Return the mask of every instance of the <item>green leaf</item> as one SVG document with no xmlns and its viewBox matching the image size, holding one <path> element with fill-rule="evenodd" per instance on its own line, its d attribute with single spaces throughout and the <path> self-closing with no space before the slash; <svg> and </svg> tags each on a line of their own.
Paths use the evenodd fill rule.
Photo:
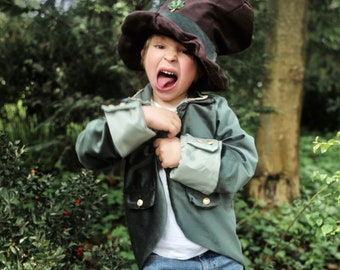
<svg viewBox="0 0 340 270">
<path fill-rule="evenodd" d="M 333 231 L 333 226 L 328 224 L 326 224 L 322 226 L 321 229 L 324 236 L 328 235 L 329 234 Z"/>
<path fill-rule="evenodd" d="M 323 219 L 322 218 L 318 218 L 317 220 L 316 218 L 316 224 L 319 226 L 321 226 L 323 222 Z"/>
<path fill-rule="evenodd" d="M 280 250 L 282 251 L 278 251 L 276 254 L 276 257 L 284 259 L 286 256 L 286 252 L 284 250 Z"/>
<path fill-rule="evenodd" d="M 181 0 L 175 0 L 171 2 L 168 6 L 168 7 L 170 10 L 172 12 L 177 11 L 175 10 L 180 9 L 184 7 L 184 2 Z"/>
<path fill-rule="evenodd" d="M 323 143 L 322 143 L 320 148 L 321 152 L 321 153 L 325 153 L 327 151 L 330 146 L 329 144 Z"/>
<path fill-rule="evenodd" d="M 12 244 L 10 247 L 11 252 L 16 255 L 17 254 L 17 250 Z"/>
<path fill-rule="evenodd" d="M 19 242 L 20 244 L 24 242 L 28 237 L 26 236 L 22 238 L 19 240 Z"/>
<path fill-rule="evenodd" d="M 320 146 L 320 145 L 318 142 L 313 148 L 313 152 L 316 153 Z"/>
</svg>

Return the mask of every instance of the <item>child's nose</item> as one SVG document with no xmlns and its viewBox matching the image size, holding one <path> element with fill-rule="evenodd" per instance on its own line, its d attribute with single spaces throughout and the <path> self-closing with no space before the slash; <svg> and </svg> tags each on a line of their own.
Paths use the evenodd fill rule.
<svg viewBox="0 0 340 270">
<path fill-rule="evenodd" d="M 164 56 L 165 59 L 170 62 L 175 61 L 176 61 L 177 57 L 177 52 L 174 50 L 166 50 Z"/>
</svg>

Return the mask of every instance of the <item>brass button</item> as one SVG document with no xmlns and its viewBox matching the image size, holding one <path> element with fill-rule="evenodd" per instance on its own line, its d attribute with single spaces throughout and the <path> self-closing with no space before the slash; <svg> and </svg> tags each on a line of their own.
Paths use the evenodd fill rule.
<svg viewBox="0 0 340 270">
<path fill-rule="evenodd" d="M 207 140 L 207 144 L 211 145 L 212 144 L 215 142 L 213 140 L 209 140 L 208 142 Z"/>
<path fill-rule="evenodd" d="M 206 197 L 203 199 L 203 204 L 205 205 L 209 205 L 211 201 L 210 202 L 210 198 Z"/>
<path fill-rule="evenodd" d="M 202 140 L 201 139 L 197 139 L 197 142 L 202 143 Z"/>
<path fill-rule="evenodd" d="M 141 207 L 143 204 L 143 200 L 142 199 L 138 199 L 136 203 L 138 207 Z"/>
</svg>

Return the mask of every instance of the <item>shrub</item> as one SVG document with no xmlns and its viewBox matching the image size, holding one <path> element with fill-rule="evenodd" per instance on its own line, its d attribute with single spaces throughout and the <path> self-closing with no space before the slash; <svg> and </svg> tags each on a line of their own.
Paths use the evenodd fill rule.
<svg viewBox="0 0 340 270">
<path fill-rule="evenodd" d="M 111 192 L 108 184 L 102 181 L 101 177 L 95 177 L 93 172 L 84 170 L 77 174 L 66 173 L 61 176 L 46 174 L 35 167 L 27 165 L 23 160 L 25 153 L 25 148 L 18 142 L 13 143 L 9 142 L 6 135 L 2 133 L 0 137 L 0 213 L 2 217 L 0 221 L 0 269 L 72 269 L 121 269 L 133 264 L 133 259 L 126 231 L 113 222 L 122 223 L 121 192 Z M 107 268 L 104 264 L 111 265 Z M 118 180 L 117 185 L 122 184 Z"/>
<path fill-rule="evenodd" d="M 339 148 L 329 152 L 329 156 L 322 156 L 311 151 L 312 137 L 304 136 L 301 145 L 301 191 L 300 197 L 291 204 L 278 205 L 274 208 L 270 209 L 265 208 L 255 202 L 247 202 L 236 196 L 236 211 L 238 219 L 238 229 L 247 263 L 247 269 L 316 269 L 330 269 L 339 270 L 337 263 L 340 259 L 339 223 L 340 215 L 338 210 L 339 206 L 339 172 L 337 167 L 339 158 Z M 340 132 L 336 138 L 325 142 L 320 142 L 316 138 L 314 150 L 321 149 L 327 149 L 340 143 Z"/>
</svg>

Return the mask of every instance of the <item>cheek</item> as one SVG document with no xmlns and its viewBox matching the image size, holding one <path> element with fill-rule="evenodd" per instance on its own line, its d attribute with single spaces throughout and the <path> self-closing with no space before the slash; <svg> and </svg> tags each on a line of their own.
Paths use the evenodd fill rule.
<svg viewBox="0 0 340 270">
<path fill-rule="evenodd" d="M 152 60 L 145 58 L 143 67 L 147 77 L 148 77 L 150 83 L 153 84 L 156 79 L 157 75 L 157 69 L 156 65 Z"/>
<path fill-rule="evenodd" d="M 143 49 L 140 54 L 141 54 L 141 63 L 144 68 L 146 67 L 144 66 L 151 65 L 148 63 L 152 62 L 153 57 L 151 56 L 153 56 L 152 49 L 148 48 L 147 49 Z"/>
<path fill-rule="evenodd" d="M 194 80 L 198 79 L 199 75 L 198 68 L 196 64 L 197 63 L 191 63 L 189 64 L 185 67 L 184 74 L 186 74 L 187 79 L 189 80 L 196 81 Z"/>
<path fill-rule="evenodd" d="M 149 77 L 156 74 L 157 72 L 158 66 L 161 58 L 159 54 L 155 53 L 151 53 L 151 51 L 148 51 L 145 55 L 144 53 L 143 61 L 143 65 L 144 69 L 147 73 L 148 77 Z"/>
</svg>

